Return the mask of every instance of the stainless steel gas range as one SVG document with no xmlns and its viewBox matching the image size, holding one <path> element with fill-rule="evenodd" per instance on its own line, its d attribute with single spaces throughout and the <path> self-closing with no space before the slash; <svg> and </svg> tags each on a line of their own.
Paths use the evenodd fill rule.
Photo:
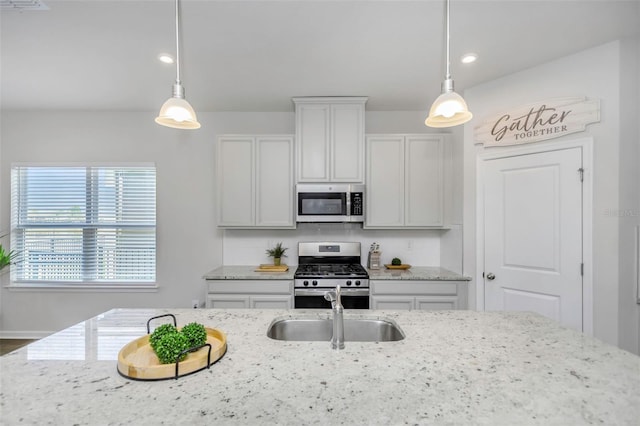
<svg viewBox="0 0 640 426">
<path fill-rule="evenodd" d="M 330 308 L 332 304 L 323 297 L 326 292 L 340 285 L 342 293 L 342 304 L 345 309 L 369 309 L 369 279 L 367 271 L 361 264 L 361 246 L 359 242 L 300 242 L 298 246 L 298 267 L 294 275 L 294 308 Z"/>
</svg>

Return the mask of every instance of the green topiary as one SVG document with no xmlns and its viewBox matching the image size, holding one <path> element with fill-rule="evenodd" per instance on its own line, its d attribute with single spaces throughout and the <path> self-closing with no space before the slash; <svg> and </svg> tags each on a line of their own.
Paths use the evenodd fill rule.
<svg viewBox="0 0 640 426">
<path fill-rule="evenodd" d="M 274 248 L 268 249 L 266 250 L 266 254 L 271 257 L 277 258 L 286 257 L 285 253 L 288 248 L 286 248 L 282 247 L 282 242 L 279 242 Z"/>
<path fill-rule="evenodd" d="M 189 339 L 183 334 L 178 332 L 166 334 L 160 338 L 156 345 L 155 351 L 158 358 L 162 364 L 174 363 L 177 361 L 182 361 L 187 355 L 186 353 L 179 357 L 180 353 L 190 348 Z"/>
<path fill-rule="evenodd" d="M 187 337 L 189 341 L 189 348 L 197 347 L 202 345 L 206 343 L 207 338 L 207 334 L 204 326 L 201 324 L 193 322 L 184 326 L 181 330 L 181 333 Z"/>
<path fill-rule="evenodd" d="M 393 258 L 391 264 L 394 265 L 401 265 L 402 263 L 401 259 L 400 259 L 396 257 L 397 258 Z"/>
<path fill-rule="evenodd" d="M 178 356 L 181 352 L 192 348 L 201 346 L 206 343 L 207 335 L 205 327 L 203 325 L 194 322 L 186 325 L 180 331 L 172 324 L 164 324 L 156 328 L 149 338 L 150 345 L 158 357 L 162 364 L 175 363 Z M 187 354 L 183 354 L 178 361 L 184 360 Z"/>
<path fill-rule="evenodd" d="M 157 348 L 158 344 L 162 338 L 168 334 L 175 334 L 179 332 L 173 324 L 163 324 L 156 328 L 149 338 L 151 348 L 157 352 Z"/>
</svg>

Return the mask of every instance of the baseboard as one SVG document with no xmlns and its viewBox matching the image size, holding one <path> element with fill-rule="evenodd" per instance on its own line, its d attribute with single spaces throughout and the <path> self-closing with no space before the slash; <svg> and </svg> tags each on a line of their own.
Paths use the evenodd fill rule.
<svg viewBox="0 0 640 426">
<path fill-rule="evenodd" d="M 0 339 L 24 339 L 37 340 L 48 336 L 54 333 L 54 331 L 0 331 Z"/>
</svg>

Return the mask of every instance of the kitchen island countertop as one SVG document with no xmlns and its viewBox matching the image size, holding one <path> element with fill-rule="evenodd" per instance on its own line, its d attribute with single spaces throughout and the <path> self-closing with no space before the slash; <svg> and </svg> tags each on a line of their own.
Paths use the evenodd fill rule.
<svg viewBox="0 0 640 426">
<path fill-rule="evenodd" d="M 461 311 L 346 311 L 345 317 L 390 318 L 397 322 L 407 336 L 403 341 L 382 343 L 346 342 L 344 351 L 331 350 L 328 342 L 290 342 L 270 340 L 265 333 L 273 318 L 329 316 L 329 311 L 174 309 L 115 309 L 0 357 L 2 424 L 76 424 L 80 425 L 179 424 L 480 424 L 500 425 L 597 424 L 636 425 L 640 414 L 640 357 L 560 326 L 537 314 Z M 175 313 L 179 327 L 193 321 L 225 331 L 229 350 L 212 368 L 182 378 L 152 382 L 136 381 L 120 376 L 116 369 L 117 353 L 125 344 L 145 334 L 147 318 L 168 312 Z"/>
</svg>

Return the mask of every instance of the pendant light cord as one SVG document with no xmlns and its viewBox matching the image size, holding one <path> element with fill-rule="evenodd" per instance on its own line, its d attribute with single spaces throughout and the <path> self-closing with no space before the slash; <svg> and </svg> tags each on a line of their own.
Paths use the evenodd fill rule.
<svg viewBox="0 0 640 426">
<path fill-rule="evenodd" d="M 450 11 L 449 7 L 450 1 L 448 0 L 446 2 L 446 71 L 445 80 L 451 80 L 450 67 L 450 42 L 449 19 Z"/>
<path fill-rule="evenodd" d="M 175 0 L 175 17 L 176 27 L 175 25 L 176 31 L 176 84 L 181 85 L 180 76 L 180 58 L 179 35 L 179 0 Z"/>
</svg>

